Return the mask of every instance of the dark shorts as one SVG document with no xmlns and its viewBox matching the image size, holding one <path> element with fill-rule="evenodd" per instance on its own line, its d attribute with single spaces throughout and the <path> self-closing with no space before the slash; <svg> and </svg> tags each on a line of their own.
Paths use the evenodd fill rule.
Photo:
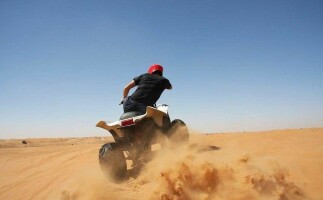
<svg viewBox="0 0 323 200">
<path fill-rule="evenodd" d="M 147 106 L 134 101 L 133 100 L 130 95 L 123 101 L 123 105 L 124 113 L 133 111 L 137 111 L 141 113 L 141 114 L 145 114 L 146 112 L 146 108 Z"/>
</svg>

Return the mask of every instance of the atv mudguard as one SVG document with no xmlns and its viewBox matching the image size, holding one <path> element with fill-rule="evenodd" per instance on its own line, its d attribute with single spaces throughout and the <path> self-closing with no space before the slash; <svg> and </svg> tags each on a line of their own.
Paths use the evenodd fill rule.
<svg viewBox="0 0 323 200">
<path fill-rule="evenodd" d="M 143 119 L 151 117 L 158 126 L 161 127 L 163 124 L 163 118 L 168 115 L 166 110 L 160 109 L 160 110 L 153 107 L 147 106 L 146 111 L 147 112 L 143 115 L 132 117 L 135 123 L 135 124 Z M 107 124 L 105 121 L 102 121 L 98 122 L 96 126 L 107 130 L 108 131 L 114 136 L 115 134 L 119 137 L 124 137 L 124 135 L 123 131 L 121 131 L 122 126 L 121 125 L 121 121 L 118 121 L 110 123 Z"/>
</svg>

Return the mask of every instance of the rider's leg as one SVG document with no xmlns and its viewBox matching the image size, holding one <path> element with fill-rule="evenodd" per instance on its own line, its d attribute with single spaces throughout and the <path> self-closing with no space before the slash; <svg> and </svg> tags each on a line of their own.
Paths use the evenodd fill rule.
<svg viewBox="0 0 323 200">
<path fill-rule="evenodd" d="M 131 99 L 131 97 L 128 97 L 124 100 L 123 105 L 124 112 L 126 112 L 137 111 L 141 113 L 141 114 L 145 114 L 146 112 L 146 105 L 136 102 Z"/>
<path fill-rule="evenodd" d="M 143 114 L 147 113 L 146 112 L 146 107 L 148 106 L 141 104 L 137 103 L 137 107 L 139 112 Z"/>
<path fill-rule="evenodd" d="M 133 111 L 137 111 L 137 107 L 134 103 L 134 102 L 129 99 L 131 97 L 127 97 L 124 101 L 123 103 L 123 107 L 124 113 Z"/>
</svg>

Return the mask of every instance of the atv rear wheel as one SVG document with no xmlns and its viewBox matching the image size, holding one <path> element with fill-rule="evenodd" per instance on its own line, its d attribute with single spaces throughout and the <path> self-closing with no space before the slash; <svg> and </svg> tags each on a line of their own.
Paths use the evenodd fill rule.
<svg viewBox="0 0 323 200">
<path fill-rule="evenodd" d="M 188 129 L 186 125 L 183 121 L 179 119 L 176 119 L 171 122 L 170 128 L 167 135 L 168 135 L 169 140 L 174 143 L 179 144 L 188 144 L 189 140 L 189 133 Z"/>
<path fill-rule="evenodd" d="M 101 169 L 106 176 L 112 179 L 112 181 L 116 182 L 120 182 L 124 179 L 127 172 L 127 166 L 125 158 L 122 150 L 117 143 L 111 142 L 112 143 L 107 143 L 102 146 L 99 151 L 99 162 Z"/>
</svg>

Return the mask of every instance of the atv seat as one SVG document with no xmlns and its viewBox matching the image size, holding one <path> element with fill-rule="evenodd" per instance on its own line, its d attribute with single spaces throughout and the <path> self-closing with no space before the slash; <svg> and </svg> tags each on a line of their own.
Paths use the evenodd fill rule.
<svg viewBox="0 0 323 200">
<path fill-rule="evenodd" d="M 128 112 L 121 115 L 120 120 L 121 120 L 133 117 L 137 116 L 142 115 L 140 112 L 136 111 L 130 111 L 132 112 Z"/>
</svg>

